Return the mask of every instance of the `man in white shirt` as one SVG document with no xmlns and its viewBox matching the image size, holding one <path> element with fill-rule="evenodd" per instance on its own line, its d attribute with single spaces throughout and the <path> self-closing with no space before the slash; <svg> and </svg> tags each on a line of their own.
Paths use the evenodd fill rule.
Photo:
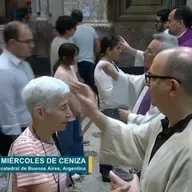
<svg viewBox="0 0 192 192">
<path fill-rule="evenodd" d="M 3 32 L 3 36 L 5 44 L 5 48 L 0 56 L 0 82 L 1 86 L 0 97 L 0 137 L 0 146 L 1 150 L 0 151 L 1 155 L 7 155 L 10 146 L 14 139 L 19 135 L 20 135 L 24 128 L 28 126 L 31 121 L 31 117 L 29 113 L 21 96 L 21 92 L 24 87 L 28 82 L 34 78 L 34 75 L 29 65 L 25 60 L 25 59 L 31 55 L 32 48 L 34 47 L 33 36 L 31 31 L 25 24 L 15 21 L 7 24 Z"/>
</svg>

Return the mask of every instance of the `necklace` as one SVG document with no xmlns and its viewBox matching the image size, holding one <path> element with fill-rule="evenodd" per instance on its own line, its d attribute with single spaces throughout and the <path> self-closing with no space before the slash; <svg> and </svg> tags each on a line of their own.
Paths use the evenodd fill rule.
<svg viewBox="0 0 192 192">
<path fill-rule="evenodd" d="M 44 152 L 45 156 L 48 156 L 44 146 L 41 140 L 37 134 L 33 126 L 32 129 L 35 135 L 40 142 Z M 58 175 L 58 180 L 56 180 L 56 177 L 54 173 L 52 173 L 52 175 L 54 179 L 55 183 L 57 183 L 57 184 L 59 188 L 59 172 Z M 60 154 L 58 150 L 57 150 L 59 154 Z"/>
</svg>

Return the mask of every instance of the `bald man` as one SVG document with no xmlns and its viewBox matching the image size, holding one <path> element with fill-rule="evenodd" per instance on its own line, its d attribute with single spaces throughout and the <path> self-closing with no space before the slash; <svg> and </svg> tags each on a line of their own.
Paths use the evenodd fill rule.
<svg viewBox="0 0 192 192">
<path fill-rule="evenodd" d="M 192 66 L 191 61 L 192 49 L 181 47 L 179 48 L 169 49 L 161 52 L 156 56 L 148 73 L 146 73 L 146 82 L 150 89 L 153 105 L 157 106 L 162 113 L 149 124 L 143 124 L 139 126 L 131 124 L 127 125 L 117 120 L 108 117 L 101 113 L 91 99 L 92 95 L 90 91 L 85 85 L 78 83 L 71 86 L 81 103 L 85 113 L 98 127 L 102 132 L 100 157 L 101 163 L 106 163 L 122 165 L 135 168 L 137 170 L 141 171 L 140 186 L 140 191 L 145 192 L 190 192 L 192 188 L 192 144 L 191 140 L 192 136 L 192 91 L 191 87 L 192 77 Z M 116 185 L 119 189 L 123 186 Z M 112 188 L 116 191 L 122 191 L 117 189 Z"/>
<path fill-rule="evenodd" d="M 32 33 L 28 27 L 22 23 L 17 21 L 7 23 L 3 32 L 3 36 L 5 44 L 5 47 L 2 54 L 0 56 L 0 85 L 1 89 L 0 94 L 0 155 L 7 155 L 10 146 L 12 142 L 29 124 L 31 120 L 31 117 L 21 97 L 21 92 L 24 87 L 28 82 L 34 78 L 33 73 L 29 65 L 25 60 L 25 59 L 31 55 L 31 51 L 34 46 Z"/>
</svg>

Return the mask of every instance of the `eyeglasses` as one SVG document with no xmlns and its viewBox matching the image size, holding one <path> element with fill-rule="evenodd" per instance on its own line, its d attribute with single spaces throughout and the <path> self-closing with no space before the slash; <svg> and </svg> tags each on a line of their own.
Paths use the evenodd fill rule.
<svg viewBox="0 0 192 192">
<path fill-rule="evenodd" d="M 162 20 L 158 20 L 154 21 L 157 23 L 164 22 Z"/>
<path fill-rule="evenodd" d="M 151 77 L 152 78 L 155 79 L 160 79 L 164 80 L 168 79 L 172 79 L 176 80 L 180 85 L 181 81 L 176 78 L 169 76 L 163 76 L 153 75 L 149 72 L 146 72 L 145 75 L 145 79 L 147 86 L 150 82 Z"/>
<path fill-rule="evenodd" d="M 19 42 L 27 44 L 34 44 L 34 43 L 33 39 L 21 40 L 16 39 L 17 42 Z"/>
</svg>

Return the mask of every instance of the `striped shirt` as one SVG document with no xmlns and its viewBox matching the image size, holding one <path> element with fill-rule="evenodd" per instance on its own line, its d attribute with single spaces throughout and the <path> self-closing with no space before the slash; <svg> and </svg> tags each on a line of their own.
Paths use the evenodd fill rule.
<svg viewBox="0 0 192 192">
<path fill-rule="evenodd" d="M 49 183 L 51 187 L 51 191 L 53 192 L 57 192 L 58 184 L 57 185 L 58 179 L 58 175 L 59 177 L 60 188 L 60 192 L 67 192 L 68 190 L 66 185 L 67 179 L 67 174 L 63 173 L 62 174 L 54 173 L 14 173 L 12 177 L 13 188 L 13 192 L 24 192 L 28 190 L 24 189 L 27 186 L 32 185 L 36 185 L 45 183 Z M 47 156 L 60 156 L 60 154 L 54 142 L 47 143 L 43 142 L 36 138 L 29 128 L 28 128 L 20 135 L 30 137 L 31 140 L 34 140 L 32 141 L 20 141 L 16 142 L 13 146 L 12 151 L 13 156 L 46 156 L 47 153 Z M 44 145 L 44 150 L 43 148 Z"/>
</svg>

